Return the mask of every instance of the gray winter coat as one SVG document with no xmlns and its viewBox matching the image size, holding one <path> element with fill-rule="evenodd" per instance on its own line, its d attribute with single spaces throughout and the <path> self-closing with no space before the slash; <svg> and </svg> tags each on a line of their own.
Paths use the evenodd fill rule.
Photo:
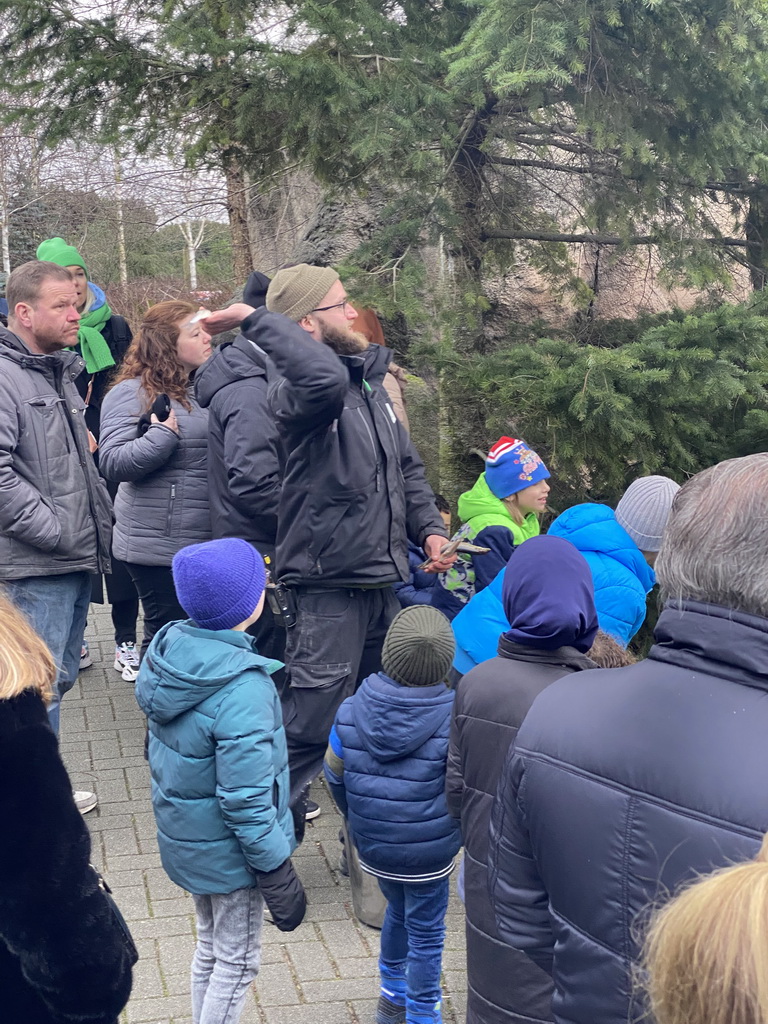
<svg viewBox="0 0 768 1024">
<path fill-rule="evenodd" d="M 208 413 L 196 402 L 191 386 L 189 392 L 190 412 L 175 400 L 171 402 L 179 425 L 179 435 L 161 424 L 152 425 L 142 437 L 137 436 L 138 419 L 147 411 L 147 400 L 139 378 L 119 382 L 105 397 L 101 410 L 100 470 L 106 478 L 120 483 L 115 503 L 114 555 L 123 561 L 143 565 L 170 566 L 174 554 L 185 546 L 210 539 L 211 529 L 208 496 L 207 460 Z"/>
<path fill-rule="evenodd" d="M 488 892 L 489 827 L 493 800 L 508 751 L 534 699 L 555 680 L 570 673 L 596 667 L 590 659 L 570 646 L 547 652 L 518 644 L 503 636 L 499 639 L 498 656 L 473 668 L 457 684 L 448 757 L 446 791 L 450 813 L 460 818 L 465 848 L 464 867 L 468 981 L 467 1024 L 531 1024 L 535 1021 L 551 1021 L 552 983 L 548 974 L 500 938 Z"/>
<path fill-rule="evenodd" d="M 15 579 L 63 574 L 80 571 L 108 572 L 112 516 L 110 499 L 89 452 L 83 403 L 73 382 L 85 366 L 83 361 L 74 351 L 36 356 L 14 333 L 0 326 L 0 539 L 0 579 Z"/>
</svg>

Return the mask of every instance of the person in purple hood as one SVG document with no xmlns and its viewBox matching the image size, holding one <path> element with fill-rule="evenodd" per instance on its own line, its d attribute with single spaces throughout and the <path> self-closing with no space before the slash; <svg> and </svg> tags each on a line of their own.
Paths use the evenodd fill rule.
<svg viewBox="0 0 768 1024">
<path fill-rule="evenodd" d="M 506 755 L 535 697 L 554 681 L 567 674 L 597 667 L 587 656 L 598 630 L 591 570 L 582 554 L 568 540 L 538 535 L 516 549 L 505 569 L 501 597 L 510 628 L 500 637 L 497 656 L 466 673 L 457 686 L 451 727 L 446 790 L 449 812 L 460 821 L 465 850 L 464 869 L 468 982 L 467 1024 L 527 1024 L 551 1020 L 551 978 L 522 953 L 505 944 L 499 935 L 488 893 L 487 866 L 491 809 Z"/>
</svg>

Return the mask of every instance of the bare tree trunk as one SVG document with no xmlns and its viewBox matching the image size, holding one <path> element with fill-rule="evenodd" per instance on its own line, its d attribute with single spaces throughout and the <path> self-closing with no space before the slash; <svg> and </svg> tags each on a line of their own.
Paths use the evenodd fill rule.
<svg viewBox="0 0 768 1024">
<path fill-rule="evenodd" d="M 190 291 L 196 291 L 198 283 L 196 253 L 202 242 L 205 232 L 206 222 L 202 219 L 198 232 L 194 232 L 192 222 L 188 221 L 180 222 L 178 226 L 184 239 Z"/>
<path fill-rule="evenodd" d="M 247 189 L 244 170 L 238 157 L 230 150 L 224 156 L 224 170 L 227 188 L 227 204 L 232 242 L 233 260 L 233 272 L 237 283 L 244 283 L 253 269 L 248 222 L 248 212 Z"/>
<path fill-rule="evenodd" d="M 10 274 L 11 270 L 10 259 L 9 234 L 9 218 L 7 205 L 4 196 L 0 196 L 0 245 L 2 256 L 2 269 L 5 274 Z"/>
<path fill-rule="evenodd" d="M 764 191 L 750 196 L 746 221 L 746 235 L 750 277 L 753 290 L 761 290 L 765 288 L 768 275 L 768 213 Z"/>
<path fill-rule="evenodd" d="M 115 183 L 115 192 L 117 211 L 117 233 L 120 283 L 124 285 L 128 283 L 127 255 L 124 226 L 124 213 L 121 164 L 118 150 L 114 148 L 113 153 L 113 160 Z"/>
</svg>

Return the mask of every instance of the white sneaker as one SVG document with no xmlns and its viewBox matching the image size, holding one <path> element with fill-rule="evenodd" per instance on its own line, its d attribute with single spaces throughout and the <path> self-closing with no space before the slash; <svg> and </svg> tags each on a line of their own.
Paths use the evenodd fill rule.
<svg viewBox="0 0 768 1024">
<path fill-rule="evenodd" d="M 125 642 L 115 647 L 115 652 L 114 669 L 122 673 L 122 678 L 126 681 L 135 681 L 137 677 L 140 665 L 139 655 L 133 642 Z"/>
<path fill-rule="evenodd" d="M 91 811 L 97 806 L 98 802 L 96 795 L 92 792 L 86 791 L 74 791 L 73 796 L 77 807 L 81 814 L 85 814 Z"/>
<path fill-rule="evenodd" d="M 81 647 L 80 661 L 79 664 L 79 669 L 82 670 L 92 666 L 93 662 L 90 654 L 88 642 L 84 640 Z"/>
</svg>

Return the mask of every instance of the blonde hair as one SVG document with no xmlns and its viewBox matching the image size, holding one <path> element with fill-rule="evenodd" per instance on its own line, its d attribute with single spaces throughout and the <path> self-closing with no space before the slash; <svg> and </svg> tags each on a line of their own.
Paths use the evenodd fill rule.
<svg viewBox="0 0 768 1024">
<path fill-rule="evenodd" d="M 509 513 L 512 519 L 518 526 L 522 527 L 525 522 L 525 517 L 520 508 L 517 493 L 515 493 L 502 499 L 502 502 Z"/>
<path fill-rule="evenodd" d="M 613 668 L 626 667 L 636 663 L 637 659 L 628 651 L 620 645 L 614 637 L 602 630 L 598 630 L 592 646 L 586 655 L 600 668 Z"/>
<path fill-rule="evenodd" d="M 51 698 L 57 673 L 57 669 L 50 652 L 45 644 L 32 628 L 25 617 L 10 600 L 4 592 L 0 589 L 0 699 L 10 699 L 29 689 L 37 690 L 45 702 Z"/>
<path fill-rule="evenodd" d="M 646 987 L 651 1008 L 658 1024 L 768 1024 L 768 839 L 766 835 L 756 860 L 720 870 L 694 883 L 659 911 L 652 920 L 645 946 L 644 964 L 647 974 Z"/>
</svg>

